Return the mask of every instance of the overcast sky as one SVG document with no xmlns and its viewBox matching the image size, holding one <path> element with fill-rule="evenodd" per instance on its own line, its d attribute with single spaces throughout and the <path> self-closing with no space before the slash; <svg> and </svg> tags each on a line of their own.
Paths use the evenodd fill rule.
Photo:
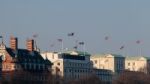
<svg viewBox="0 0 150 84">
<path fill-rule="evenodd" d="M 25 42 L 27 38 L 31 38 L 33 34 L 38 34 L 37 43 L 39 48 L 43 51 L 50 50 L 54 50 L 59 51 L 62 45 L 56 40 L 60 38 L 63 39 L 64 44 L 64 48 L 72 49 L 75 44 L 76 40 L 85 42 L 85 50 L 93 54 L 104 53 L 113 53 L 125 55 L 144 55 L 149 56 L 150 54 L 150 0 L 0 0 L 0 34 L 4 36 L 5 42 L 8 47 L 9 35 L 13 35 L 19 38 L 19 48 L 25 48 Z M 71 32 L 75 33 L 74 37 L 68 37 L 67 34 Z M 79 46 L 79 50 L 83 50 L 82 46 Z M 136 43 L 137 40 L 141 40 L 139 44 Z M 121 51 L 120 48 L 122 46 L 124 47 Z M 105 40 L 105 37 L 108 37 L 108 40 Z M 54 43 L 54 47 L 50 46 Z"/>
</svg>

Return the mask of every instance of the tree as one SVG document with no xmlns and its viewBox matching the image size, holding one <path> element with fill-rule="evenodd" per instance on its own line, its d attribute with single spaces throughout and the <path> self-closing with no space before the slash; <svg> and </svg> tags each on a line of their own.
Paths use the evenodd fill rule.
<svg viewBox="0 0 150 84">
<path fill-rule="evenodd" d="M 135 72 L 131 71 L 124 71 L 123 73 L 119 75 L 116 79 L 113 80 L 113 84 L 150 84 L 150 80 L 149 82 L 150 79 L 150 76 L 142 72 L 137 72 L 133 71 Z"/>
<path fill-rule="evenodd" d="M 103 83 L 97 76 L 93 75 L 90 76 L 85 78 L 85 77 L 77 80 L 73 80 L 68 83 L 69 84 L 103 84 Z"/>
</svg>

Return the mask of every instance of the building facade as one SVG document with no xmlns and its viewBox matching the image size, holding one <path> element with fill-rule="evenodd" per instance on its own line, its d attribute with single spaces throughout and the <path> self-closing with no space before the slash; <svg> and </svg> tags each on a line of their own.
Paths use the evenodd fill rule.
<svg viewBox="0 0 150 84">
<path fill-rule="evenodd" d="M 19 49 L 18 46 L 18 39 L 15 37 L 11 36 L 10 41 L 10 47 L 7 47 L 2 40 L 2 43 L 0 45 L 0 68 L 1 72 L 8 72 L 21 70 L 32 71 L 44 71 L 49 69 L 51 65 L 51 63 L 46 60 L 44 60 L 38 51 L 34 50 L 34 40 L 29 40 L 28 38 L 27 43 L 27 49 Z"/>
<path fill-rule="evenodd" d="M 123 56 L 114 54 L 102 54 L 100 55 L 95 55 L 91 56 L 91 60 L 93 64 L 93 68 L 98 69 L 103 69 L 110 70 L 113 72 L 111 73 L 117 74 L 121 72 L 125 69 L 125 58 Z"/>
<path fill-rule="evenodd" d="M 149 67 L 150 62 L 150 58 L 148 57 L 144 57 L 140 56 L 142 57 L 126 57 L 125 62 L 125 69 L 127 70 L 134 71 L 138 71 L 147 72 L 147 70 Z"/>
<path fill-rule="evenodd" d="M 90 54 L 81 52 L 79 51 L 68 51 L 63 53 L 51 52 L 46 52 L 41 54 L 45 60 L 47 58 L 49 60 L 53 63 L 52 68 L 52 72 L 54 75 L 58 75 L 63 77 L 64 78 L 68 80 L 77 79 L 79 79 L 83 77 L 88 77 L 92 71 L 92 66 L 90 60 Z"/>
</svg>

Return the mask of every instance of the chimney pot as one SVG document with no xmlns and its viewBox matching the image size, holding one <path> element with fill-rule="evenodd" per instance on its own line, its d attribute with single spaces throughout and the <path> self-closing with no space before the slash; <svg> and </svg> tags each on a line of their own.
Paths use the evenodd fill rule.
<svg viewBox="0 0 150 84">
<path fill-rule="evenodd" d="M 27 39 L 27 45 L 26 43 L 27 47 L 27 50 L 31 51 L 30 52 L 34 51 L 34 40 L 32 39 Z"/>
<path fill-rule="evenodd" d="M 17 50 L 18 48 L 18 38 L 16 37 L 11 36 L 10 39 L 10 48 L 14 50 Z"/>
</svg>

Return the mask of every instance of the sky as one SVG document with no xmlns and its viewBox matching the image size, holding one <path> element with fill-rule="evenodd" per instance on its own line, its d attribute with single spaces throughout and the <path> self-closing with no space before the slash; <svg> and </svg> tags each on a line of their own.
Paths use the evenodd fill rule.
<svg viewBox="0 0 150 84">
<path fill-rule="evenodd" d="M 36 39 L 38 47 L 43 51 L 61 51 L 61 43 L 56 40 L 58 39 L 63 39 L 64 49 L 71 49 L 77 44 L 76 41 L 82 41 L 86 44 L 84 46 L 80 45 L 77 50 L 86 51 L 92 54 L 110 53 L 121 54 L 127 56 L 137 56 L 139 55 L 150 56 L 150 10 L 149 12 L 150 6 L 150 0 L 0 0 L 0 33 L 4 38 L 5 43 L 9 48 L 9 37 L 12 35 L 18 37 L 19 41 L 19 48 L 26 48 L 25 43 L 27 38 L 31 38 L 35 34 L 39 35 Z M 73 32 L 76 34 L 72 37 L 68 37 L 67 34 Z M 108 37 L 107 41 L 104 37 Z M 140 43 L 136 43 L 139 39 Z M 119 49 L 123 46 L 123 49 Z"/>
</svg>

